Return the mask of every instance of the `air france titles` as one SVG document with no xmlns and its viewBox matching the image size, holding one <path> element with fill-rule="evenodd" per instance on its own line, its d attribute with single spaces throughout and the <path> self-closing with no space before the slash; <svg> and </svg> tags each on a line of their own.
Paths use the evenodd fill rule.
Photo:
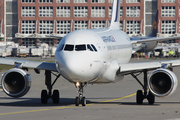
<svg viewBox="0 0 180 120">
<path fill-rule="evenodd" d="M 103 36 L 101 37 L 105 43 L 110 42 L 116 42 L 113 36 Z"/>
</svg>

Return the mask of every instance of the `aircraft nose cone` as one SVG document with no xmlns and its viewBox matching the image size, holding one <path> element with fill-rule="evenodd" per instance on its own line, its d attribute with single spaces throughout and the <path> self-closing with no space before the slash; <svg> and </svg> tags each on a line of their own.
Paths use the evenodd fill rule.
<svg viewBox="0 0 180 120">
<path fill-rule="evenodd" d="M 60 70 L 62 75 L 67 79 L 74 82 L 80 81 L 78 82 L 87 82 L 94 79 L 95 78 L 100 74 L 100 67 L 102 66 L 98 65 L 95 65 L 95 64 L 91 59 L 86 57 L 86 58 L 81 55 L 82 56 L 75 55 L 77 56 L 70 55 L 72 56 L 67 57 L 63 57 L 60 61 Z"/>
<path fill-rule="evenodd" d="M 91 72 L 89 69 L 89 66 L 87 65 L 91 65 L 86 61 L 83 61 L 79 59 L 75 59 L 77 60 L 67 60 L 66 63 L 65 67 L 66 75 L 67 73 L 69 77 L 74 80 L 80 81 L 84 81 L 92 79 Z"/>
</svg>

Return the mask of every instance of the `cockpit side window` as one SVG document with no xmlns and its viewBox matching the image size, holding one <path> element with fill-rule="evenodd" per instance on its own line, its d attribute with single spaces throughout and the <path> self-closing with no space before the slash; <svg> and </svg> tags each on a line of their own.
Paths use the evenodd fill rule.
<svg viewBox="0 0 180 120">
<path fill-rule="evenodd" d="M 59 51 L 62 51 L 64 47 L 64 44 L 61 44 L 59 48 Z"/>
<path fill-rule="evenodd" d="M 84 44 L 80 45 L 75 45 L 75 51 L 85 51 L 86 49 L 86 45 Z"/>
<path fill-rule="evenodd" d="M 88 50 L 90 51 L 94 51 L 92 47 L 88 44 L 87 47 Z"/>
<path fill-rule="evenodd" d="M 92 44 L 90 45 L 93 47 L 94 51 L 96 51 L 97 53 L 97 51 L 96 47 Z"/>
<path fill-rule="evenodd" d="M 74 45 L 72 45 L 66 44 L 64 50 L 65 51 L 73 51 L 74 49 Z"/>
</svg>

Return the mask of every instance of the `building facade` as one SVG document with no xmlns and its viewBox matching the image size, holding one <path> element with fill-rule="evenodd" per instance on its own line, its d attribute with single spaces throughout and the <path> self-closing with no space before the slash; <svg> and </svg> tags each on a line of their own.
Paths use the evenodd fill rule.
<svg viewBox="0 0 180 120">
<path fill-rule="evenodd" d="M 19 44 L 27 46 L 33 46 L 39 42 L 44 42 L 50 44 L 56 44 L 59 40 L 51 38 L 47 38 L 46 35 L 51 34 L 63 36 L 67 34 L 72 31 L 82 29 L 96 29 L 101 28 L 108 27 L 111 19 L 112 5 L 113 0 L 4 0 L 0 0 L 0 20 L 1 24 L 0 29 L 0 36 L 1 40 L 8 41 L 12 41 L 19 42 Z M 179 15 L 180 7 L 180 0 L 120 0 L 120 24 L 119 28 L 130 36 L 134 35 L 138 35 L 143 36 L 149 34 L 152 28 L 153 20 L 154 20 L 157 8 L 159 9 L 158 16 L 158 36 L 160 37 L 173 36 L 178 35 L 180 27 L 180 18 L 179 20 L 180 14 Z"/>
</svg>

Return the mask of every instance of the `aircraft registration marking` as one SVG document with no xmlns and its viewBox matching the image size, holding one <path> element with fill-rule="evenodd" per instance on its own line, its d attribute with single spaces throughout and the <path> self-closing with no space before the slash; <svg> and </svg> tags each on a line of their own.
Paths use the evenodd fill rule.
<svg viewBox="0 0 180 120">
<path fill-rule="evenodd" d="M 65 106 L 63 107 L 52 108 L 46 109 L 33 110 L 25 111 L 14 112 L 6 113 L 0 113 L 0 116 L 5 115 L 11 115 L 16 114 L 27 113 L 40 112 L 44 111 L 57 110 L 71 108 L 78 107 L 76 106 Z M 108 100 L 99 102 L 100 103 L 106 103 L 119 100 L 131 97 L 137 94 L 135 92 L 134 94 L 128 95 L 120 98 Z M 90 104 L 86 104 L 86 106 L 93 105 L 96 103 L 88 103 Z"/>
</svg>

